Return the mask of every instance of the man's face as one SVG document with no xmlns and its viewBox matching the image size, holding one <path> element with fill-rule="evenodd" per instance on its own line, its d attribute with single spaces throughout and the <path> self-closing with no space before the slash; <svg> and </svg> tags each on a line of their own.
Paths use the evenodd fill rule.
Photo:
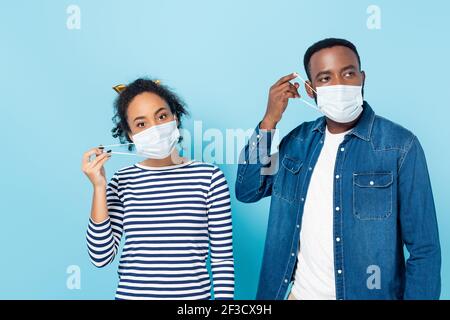
<svg viewBox="0 0 450 320">
<path fill-rule="evenodd" d="M 357 56 L 352 50 L 344 46 L 335 46 L 333 47 L 323 49 L 313 54 L 310 60 L 310 67 L 309 67 L 311 79 L 309 83 L 314 89 L 319 86 L 342 85 L 364 86 L 365 74 L 360 68 Z M 308 94 L 311 98 L 315 98 L 315 93 L 307 84 L 305 87 Z"/>
</svg>

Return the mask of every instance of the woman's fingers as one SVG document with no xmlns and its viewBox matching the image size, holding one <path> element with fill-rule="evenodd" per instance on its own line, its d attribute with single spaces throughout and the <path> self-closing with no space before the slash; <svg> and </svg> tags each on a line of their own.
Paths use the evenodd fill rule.
<svg viewBox="0 0 450 320">
<path fill-rule="evenodd" d="M 109 159 L 111 157 L 111 153 L 105 153 L 98 157 L 98 161 L 96 163 L 92 168 L 94 170 L 100 170 L 103 166 Z M 103 156 L 105 157 L 102 157 Z M 103 158 L 100 158 L 101 157 Z"/>
<path fill-rule="evenodd" d="M 89 164 L 90 169 L 91 168 L 95 168 L 98 162 L 105 158 L 105 157 L 109 157 L 110 155 L 109 151 L 104 153 L 100 153 L 102 154 L 96 156 L 96 158 L 92 160 Z"/>
<path fill-rule="evenodd" d="M 83 154 L 82 161 L 82 169 L 83 171 L 87 169 L 90 165 L 91 157 L 94 155 L 99 155 L 102 153 L 101 149 L 97 148 L 92 148 Z"/>
<path fill-rule="evenodd" d="M 110 150 L 106 153 L 103 152 L 104 147 L 98 147 L 89 150 L 83 154 L 82 166 L 82 170 L 89 179 L 94 186 L 104 186 L 106 183 L 106 179 L 103 167 L 103 164 L 109 159 L 111 155 Z M 94 159 L 90 158 L 95 155 Z"/>
<path fill-rule="evenodd" d="M 89 163 L 90 157 L 98 152 L 97 151 L 98 148 L 93 148 L 89 150 L 84 153 L 82 159 L 82 163 L 85 164 Z"/>
</svg>

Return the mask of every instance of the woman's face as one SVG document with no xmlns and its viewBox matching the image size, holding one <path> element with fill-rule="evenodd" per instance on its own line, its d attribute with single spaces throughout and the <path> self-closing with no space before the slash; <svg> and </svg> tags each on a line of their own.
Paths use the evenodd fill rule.
<svg viewBox="0 0 450 320">
<path fill-rule="evenodd" d="M 130 130 L 130 139 L 134 135 L 153 126 L 169 122 L 175 120 L 174 115 L 171 111 L 165 100 L 155 94 L 149 92 L 145 92 L 136 96 L 129 104 L 127 112 L 127 120 Z"/>
</svg>

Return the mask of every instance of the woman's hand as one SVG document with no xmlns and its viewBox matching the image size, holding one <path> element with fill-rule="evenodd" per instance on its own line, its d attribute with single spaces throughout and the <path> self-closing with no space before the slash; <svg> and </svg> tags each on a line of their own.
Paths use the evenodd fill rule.
<svg viewBox="0 0 450 320">
<path fill-rule="evenodd" d="M 82 165 L 82 170 L 86 175 L 89 179 L 95 188 L 99 187 L 104 188 L 106 187 L 107 183 L 105 172 L 103 165 L 108 161 L 111 156 L 110 150 L 104 153 L 102 148 L 93 148 L 83 154 Z M 95 154 L 95 159 L 90 158 Z"/>
</svg>

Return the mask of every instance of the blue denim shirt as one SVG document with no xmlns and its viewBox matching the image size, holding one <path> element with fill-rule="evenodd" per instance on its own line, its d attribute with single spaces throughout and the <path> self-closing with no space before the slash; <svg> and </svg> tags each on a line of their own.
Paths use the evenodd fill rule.
<svg viewBox="0 0 450 320">
<path fill-rule="evenodd" d="M 431 185 L 423 150 L 416 136 L 403 127 L 375 114 L 368 103 L 364 102 L 362 116 L 354 128 L 345 136 L 338 149 L 334 173 L 334 197 L 333 228 L 336 299 L 438 299 L 440 294 L 440 279 L 441 257 L 437 223 Z M 267 130 L 260 130 L 258 126 L 241 154 L 236 183 L 236 198 L 245 203 L 255 202 L 264 197 L 271 196 L 270 214 L 257 295 L 257 300 L 274 299 L 284 299 L 292 282 L 296 265 L 303 210 L 311 176 L 323 145 L 326 118 L 322 117 L 315 121 L 302 123 L 281 140 L 276 155 L 269 155 L 274 132 Z M 410 256 L 405 260 L 404 245 Z"/>
</svg>

